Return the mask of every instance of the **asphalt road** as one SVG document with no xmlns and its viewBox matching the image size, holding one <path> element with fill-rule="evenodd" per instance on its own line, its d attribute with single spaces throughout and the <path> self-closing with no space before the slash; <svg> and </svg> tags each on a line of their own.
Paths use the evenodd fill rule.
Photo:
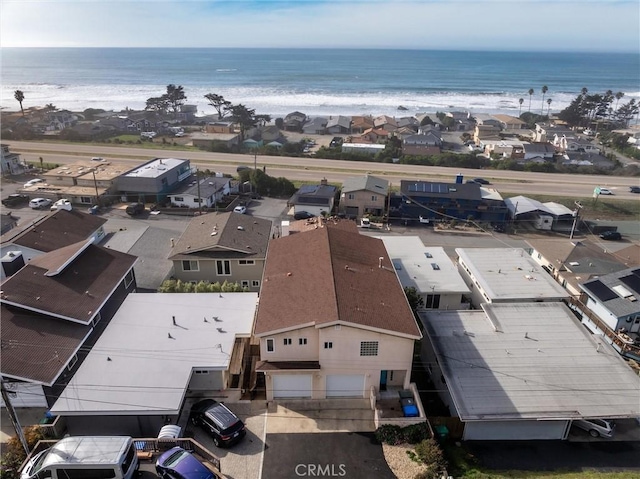
<svg viewBox="0 0 640 479">
<path fill-rule="evenodd" d="M 237 166 L 242 165 L 264 167 L 269 175 L 304 181 L 318 181 L 325 177 L 331 182 L 342 183 L 345 178 L 366 173 L 383 176 L 397 186 L 401 180 L 412 179 L 454 182 L 456 173 L 461 173 L 467 178 L 482 177 L 489 180 L 501 193 L 540 194 L 583 197 L 591 197 L 595 186 L 607 187 L 614 192 L 615 198 L 640 199 L 640 195 L 629 193 L 629 187 L 640 184 L 639 178 L 611 176 L 556 174 L 493 170 L 461 169 L 367 162 L 342 161 L 311 158 L 260 156 L 217 153 L 93 145 L 10 141 L 9 145 L 12 151 L 21 154 L 26 161 L 38 163 L 41 156 L 45 162 L 64 164 L 99 156 L 114 161 L 129 163 L 132 167 L 152 158 L 174 156 L 190 160 L 197 167 L 235 175 Z M 601 196 L 601 201 L 608 201 L 607 197 Z"/>
</svg>

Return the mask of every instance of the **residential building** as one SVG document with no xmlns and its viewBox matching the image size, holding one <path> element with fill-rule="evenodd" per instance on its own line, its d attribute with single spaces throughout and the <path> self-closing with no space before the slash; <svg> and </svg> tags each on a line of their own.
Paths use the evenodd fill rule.
<svg viewBox="0 0 640 479">
<path fill-rule="evenodd" d="M 528 222 L 535 228 L 541 230 L 570 232 L 577 213 L 562 205 L 554 202 L 542 203 L 536 200 L 520 195 L 505 199 L 505 204 L 509 210 L 510 216 L 518 225 Z"/>
<path fill-rule="evenodd" d="M 307 117 L 305 114 L 298 111 L 294 111 L 294 112 L 287 114 L 284 119 L 284 129 L 287 131 L 302 131 L 302 126 L 307 122 Z"/>
<path fill-rule="evenodd" d="M 474 129 L 473 139 L 476 145 L 483 146 L 488 143 L 496 142 L 500 140 L 500 132 L 501 130 L 499 126 L 495 126 L 482 124 L 477 124 Z"/>
<path fill-rule="evenodd" d="M 555 153 L 555 148 L 552 144 L 548 143 L 523 143 L 524 156 L 523 160 L 530 160 L 538 158 L 548 161 L 553 160 Z"/>
<path fill-rule="evenodd" d="M 205 127 L 205 132 L 208 133 L 231 134 L 234 133 L 233 123 L 234 122 L 230 121 L 219 120 L 217 121 L 208 122 Z"/>
<path fill-rule="evenodd" d="M 319 216 L 323 214 L 331 215 L 333 211 L 337 189 L 334 185 L 329 185 L 326 179 L 322 179 L 319 185 L 303 185 L 298 190 L 288 201 L 288 206 L 293 208 L 293 213 L 305 211 L 315 216 Z"/>
<path fill-rule="evenodd" d="M 215 150 L 217 148 L 224 148 L 231 149 L 239 144 L 240 135 L 236 133 L 211 133 L 207 132 L 205 133 L 195 133 L 191 134 L 191 138 L 193 146 L 206 150 L 211 151 Z"/>
<path fill-rule="evenodd" d="M 259 137 L 264 143 L 268 143 L 274 141 L 282 143 L 286 143 L 286 139 L 278 127 L 274 125 L 267 125 L 259 128 Z"/>
<path fill-rule="evenodd" d="M 211 213 L 193 218 L 181 236 L 174 244 L 168 258 L 174 265 L 173 277 L 182 281 L 197 282 L 201 281 L 238 283 L 249 291 L 260 291 L 267 247 L 271 236 L 271 221 L 265 219 L 232 212 Z"/>
<path fill-rule="evenodd" d="M 0 297 L 2 308 L 1 334 L 3 342 L 11 346 L 0 351 L 2 377 L 16 382 L 11 389 L 17 394 L 16 403 L 28 407 L 47 407 L 51 406 L 80 364 L 105 326 L 128 294 L 137 288 L 133 268 L 136 258 L 124 253 L 94 245 L 92 237 L 38 256 L 2 282 Z"/>
<path fill-rule="evenodd" d="M 365 398 L 388 388 L 408 388 L 412 367 L 414 343 L 421 335 L 403 290 L 396 277 L 392 264 L 381 240 L 359 234 L 353 223 L 341 222 L 341 226 L 333 226 L 330 222 L 314 230 L 278 238 L 270 243 L 254 333 L 260 342 L 260 360 L 255 370 L 265 375 L 267 400 L 286 398 L 306 398 L 321 399 L 335 397 Z"/>
<path fill-rule="evenodd" d="M 437 309 L 448 310 L 469 309 L 469 300 L 470 290 L 455 266 L 442 247 L 430 246 L 425 246 L 419 236 L 380 236 L 383 242 L 391 260 L 399 280 L 403 288 L 414 288 L 423 302 L 418 309 Z"/>
<path fill-rule="evenodd" d="M 493 118 L 497 119 L 500 125 L 501 129 L 507 132 L 518 132 L 526 127 L 526 123 L 519 118 L 513 116 L 501 114 L 494 114 Z"/>
<path fill-rule="evenodd" d="M 398 127 L 398 123 L 395 118 L 385 115 L 380 115 L 374 119 L 374 129 L 382 129 L 388 132 L 394 132 Z"/>
<path fill-rule="evenodd" d="M 438 130 L 432 128 L 427 130 L 423 130 L 423 133 L 413 135 L 406 137 L 402 140 L 402 151 L 404 155 L 430 155 L 439 154 L 441 151 L 442 143 L 442 139 Z"/>
<path fill-rule="evenodd" d="M 207 208 L 214 208 L 217 202 L 222 200 L 225 196 L 230 194 L 231 189 L 230 184 L 230 178 L 219 176 L 200 178 L 196 175 L 192 175 L 190 179 L 185 180 L 182 184 L 171 193 L 166 195 L 171 205 L 180 207 L 197 208 L 201 206 Z"/>
<path fill-rule="evenodd" d="M 28 165 L 21 158 L 20 154 L 11 152 L 8 144 L 0 144 L 0 165 L 1 169 L 0 173 L 3 175 L 17 175 L 22 174 L 28 170 Z"/>
<path fill-rule="evenodd" d="M 380 144 L 362 143 L 342 143 L 341 148 L 342 152 L 351 153 L 359 153 L 363 154 L 374 155 L 381 152 L 385 150 L 385 145 Z"/>
<path fill-rule="evenodd" d="M 302 128 L 304 134 L 324 134 L 328 119 L 323 117 L 313 117 L 304 124 Z"/>
<path fill-rule="evenodd" d="M 379 128 L 371 128 L 366 130 L 361 134 L 360 138 L 373 143 L 377 143 L 384 142 L 389 136 L 389 131 Z"/>
<path fill-rule="evenodd" d="M 498 129 L 498 131 L 502 129 L 501 126 L 501 122 L 496 118 L 493 115 L 481 113 L 477 113 L 472 116 L 477 125 L 488 126 L 493 127 Z"/>
<path fill-rule="evenodd" d="M 245 361 L 253 326 L 257 299 L 257 293 L 135 293 L 127 297 L 87 357 L 51 409 L 52 414 L 65 417 L 69 434 L 80 435 L 92 433 L 126 435 L 141 437 L 156 437 L 160 428 L 168 422 L 176 424 L 186 401 L 195 396 L 214 397 L 219 400 L 238 400 L 244 383 L 250 372 Z"/>
<path fill-rule="evenodd" d="M 119 191 L 131 201 L 143 200 L 143 202 L 160 202 L 183 181 L 191 176 L 192 172 L 189 160 L 172 158 L 156 158 L 122 174 L 117 181 Z"/>
<path fill-rule="evenodd" d="M 327 121 L 325 129 L 325 133 L 330 134 L 349 134 L 351 131 L 351 121 L 350 117 L 340 116 L 330 116 Z"/>
<path fill-rule="evenodd" d="M 463 425 L 462 440 L 566 440 L 573 420 L 585 418 L 632 418 L 640 415 L 640 379 L 601 337 L 588 333 L 564 303 L 530 303 L 484 304 L 481 311 L 431 311 L 420 313 L 426 339 L 422 343 L 421 358 L 439 395 L 448 406 L 452 416 L 458 417 Z"/>
<path fill-rule="evenodd" d="M 458 270 L 471 290 L 472 305 L 478 309 L 482 303 L 545 302 L 558 302 L 568 298 L 569 294 L 540 266 L 536 263 L 524 249 L 518 248 L 456 248 Z"/>
<path fill-rule="evenodd" d="M 389 185 L 389 181 L 370 175 L 365 175 L 358 177 L 352 177 L 345 179 L 342 186 L 339 207 L 339 212 L 351 218 L 358 218 L 367 214 L 375 216 L 381 216 L 385 214 Z"/>
<path fill-rule="evenodd" d="M 374 129 L 374 124 L 372 116 L 352 116 L 351 121 L 351 132 L 354 134 L 361 134 L 370 129 Z"/>
</svg>

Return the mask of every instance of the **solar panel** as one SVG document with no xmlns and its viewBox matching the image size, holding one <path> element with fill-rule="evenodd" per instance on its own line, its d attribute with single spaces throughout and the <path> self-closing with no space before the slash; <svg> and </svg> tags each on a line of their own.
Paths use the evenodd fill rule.
<svg viewBox="0 0 640 479">
<path fill-rule="evenodd" d="M 604 302 L 619 297 L 618 295 L 605 285 L 599 280 L 595 280 L 584 285 L 587 289 L 593 293 L 597 298 Z"/>
<path fill-rule="evenodd" d="M 635 292 L 640 294 L 640 276 L 634 275 L 636 274 L 633 274 L 619 278 L 621 282 L 622 282 L 627 286 L 634 290 Z"/>
</svg>

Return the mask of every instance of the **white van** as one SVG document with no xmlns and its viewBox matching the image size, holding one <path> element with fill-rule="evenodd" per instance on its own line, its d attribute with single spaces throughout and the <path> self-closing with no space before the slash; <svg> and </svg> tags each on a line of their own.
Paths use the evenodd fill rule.
<svg viewBox="0 0 640 479">
<path fill-rule="evenodd" d="M 135 476 L 139 466 L 136 450 L 131 437 L 125 436 L 80 436 L 63 438 L 50 448 L 35 455 L 28 461 L 21 473 L 21 479 L 130 479 Z"/>
</svg>

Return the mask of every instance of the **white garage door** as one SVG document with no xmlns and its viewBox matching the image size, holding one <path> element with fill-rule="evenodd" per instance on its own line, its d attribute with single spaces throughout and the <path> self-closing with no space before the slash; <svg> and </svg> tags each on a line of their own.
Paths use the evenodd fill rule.
<svg viewBox="0 0 640 479">
<path fill-rule="evenodd" d="M 326 378 L 326 397 L 363 397 L 365 377 L 364 375 L 328 375 Z"/>
<path fill-rule="evenodd" d="M 568 431 L 568 421 L 557 420 L 559 421 L 502 421 L 470 422 L 465 423 L 464 435 L 463 440 L 514 440 L 565 439 Z"/>
<path fill-rule="evenodd" d="M 312 394 L 312 375 L 308 374 L 301 374 L 299 375 L 272 375 L 273 387 L 273 392 L 274 398 L 311 398 Z"/>
</svg>

